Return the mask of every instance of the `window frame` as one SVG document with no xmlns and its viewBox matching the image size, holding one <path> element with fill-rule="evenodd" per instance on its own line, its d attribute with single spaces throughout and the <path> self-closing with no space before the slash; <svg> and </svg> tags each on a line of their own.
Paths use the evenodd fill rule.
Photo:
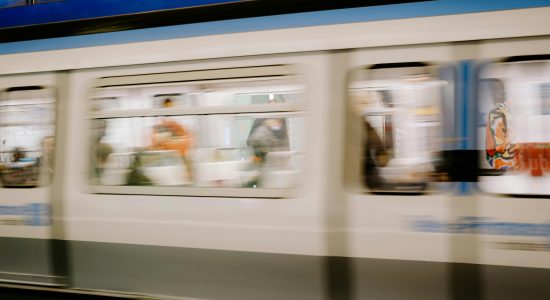
<svg viewBox="0 0 550 300">
<path fill-rule="evenodd" d="M 358 116 L 354 111 L 353 106 L 350 96 L 351 85 L 358 80 L 353 79 L 355 72 L 364 71 L 373 71 L 384 69 L 388 70 L 393 69 L 423 67 L 429 69 L 431 74 L 439 75 L 435 79 L 443 80 L 438 73 L 444 68 L 448 68 L 450 73 L 451 86 L 445 90 L 449 91 L 452 95 L 445 95 L 443 89 L 441 93 L 442 96 L 441 103 L 442 115 L 445 110 L 443 101 L 449 101 L 452 108 L 453 119 L 451 123 L 456 125 L 457 121 L 456 108 L 458 101 L 456 79 L 458 78 L 456 66 L 451 62 L 434 62 L 418 60 L 414 60 L 409 62 L 389 63 L 375 63 L 358 65 L 352 68 L 347 71 L 346 90 L 346 107 L 348 119 L 355 119 L 347 122 L 359 121 Z M 345 163 L 345 171 L 346 175 L 345 184 L 348 190 L 360 194 L 383 195 L 389 196 L 393 195 L 402 196 L 428 195 L 439 194 L 452 191 L 456 184 L 451 180 L 439 183 L 434 189 L 433 183 L 427 182 L 427 187 L 421 190 L 410 191 L 388 190 L 378 190 L 369 188 L 367 184 L 363 168 L 363 164 L 365 159 L 362 154 L 364 150 L 366 138 L 365 134 L 360 132 L 361 142 L 355 142 L 354 146 L 349 145 L 350 137 L 349 132 L 347 134 L 346 152 L 354 151 L 358 151 L 361 159 L 358 170 L 349 170 L 350 161 Z M 454 136 L 458 135 L 456 126 L 452 126 L 444 123 L 444 115 L 441 118 L 442 123 L 441 128 L 444 140 L 449 137 L 445 136 L 450 133 Z M 458 146 L 453 144 L 450 147 L 454 149 Z M 444 170 L 449 173 L 449 167 Z M 345 160 L 352 160 L 348 156 Z M 350 125 L 354 127 L 360 125 Z M 445 128 L 451 126 L 451 128 Z"/>
<path fill-rule="evenodd" d="M 0 117 L 0 128 L 8 126 L 43 125 L 53 125 L 53 134 L 44 136 L 45 138 L 50 136 L 54 138 L 53 160 L 51 163 L 50 167 L 52 171 L 48 178 L 45 177 L 43 166 L 39 166 L 39 176 L 37 185 L 33 186 L 4 186 L 4 183 L 0 184 L 0 188 L 5 189 L 34 189 L 47 188 L 51 186 L 56 176 L 56 159 L 55 155 L 57 151 L 58 144 L 56 135 L 57 133 L 59 101 L 59 94 L 56 86 L 48 84 L 44 85 L 17 85 L 0 90 L 0 102 L 7 100 L 3 98 L 4 93 L 10 93 L 9 89 L 14 88 L 22 88 L 22 90 L 26 90 L 26 88 L 33 88 L 31 90 L 41 90 L 50 93 L 51 102 L 43 102 L 30 104 L 54 104 L 53 111 L 52 122 L 37 122 L 27 121 L 5 122 Z M 0 153 L 10 153 L 14 151 L 0 151 Z M 43 149 L 38 150 L 43 152 Z"/>
<path fill-rule="evenodd" d="M 96 78 L 88 89 L 87 100 L 87 121 L 90 129 L 94 120 L 103 119 L 142 117 L 188 116 L 199 116 L 233 114 L 240 116 L 261 114 L 280 115 L 298 115 L 307 121 L 307 104 L 308 100 L 307 83 L 304 72 L 300 72 L 300 66 L 296 64 L 279 64 L 277 65 L 251 66 L 213 69 L 204 69 L 158 73 L 119 75 Z M 126 87 L 145 87 L 175 85 L 196 85 L 208 83 L 247 83 L 280 79 L 291 79 L 304 86 L 303 95 L 300 103 L 280 103 L 241 105 L 237 104 L 217 106 L 170 108 L 138 109 L 112 111 L 93 111 L 94 92 L 99 89 L 106 89 Z M 248 198 L 291 198 L 299 196 L 303 191 L 303 179 L 293 187 L 287 188 L 208 187 L 184 186 L 135 186 L 131 185 L 111 186 L 95 184 L 90 176 L 93 166 L 88 156 L 87 184 L 89 193 L 104 194 L 201 197 Z M 91 130 L 88 130 L 88 141 L 91 141 Z M 300 171 L 305 173 L 306 163 Z M 307 123 L 303 131 L 307 132 Z M 152 78 L 155 82 L 151 83 Z"/>
<path fill-rule="evenodd" d="M 479 137 L 477 133 L 478 129 L 478 124 L 480 116 L 480 106 L 483 104 L 482 101 L 480 85 L 483 78 L 483 74 L 491 65 L 511 63 L 521 63 L 543 61 L 550 63 L 550 55 L 546 54 L 540 55 L 519 55 L 503 56 L 499 58 L 490 59 L 486 59 L 477 63 L 474 70 L 473 77 L 474 84 L 473 82 L 474 89 L 473 93 L 474 97 L 474 101 L 475 118 L 471 121 L 475 127 L 475 141 L 476 151 L 483 152 L 486 152 L 485 145 L 480 144 Z M 477 179 L 475 183 L 475 189 L 482 194 L 497 197 L 530 198 L 546 198 L 550 197 L 550 193 L 546 194 L 541 194 L 535 193 L 531 194 L 525 193 L 494 193 L 482 187 L 480 179 L 483 175 L 489 173 L 486 169 L 481 169 L 482 163 L 482 154 L 477 155 L 476 174 Z M 494 174 L 503 173 L 500 175 L 486 175 L 489 176 L 505 176 L 503 171 L 498 170 L 494 170 Z"/>
</svg>

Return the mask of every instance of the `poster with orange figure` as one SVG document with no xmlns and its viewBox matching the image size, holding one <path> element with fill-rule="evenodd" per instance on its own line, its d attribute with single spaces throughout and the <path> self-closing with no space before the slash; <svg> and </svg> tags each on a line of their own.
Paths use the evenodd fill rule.
<svg viewBox="0 0 550 300">
<path fill-rule="evenodd" d="M 504 170 L 508 169 L 515 168 L 517 163 L 516 145 L 512 143 L 511 134 L 509 126 L 509 122 L 510 118 L 508 108 L 505 103 L 498 103 L 496 108 L 489 113 L 486 131 L 486 158 L 490 165 L 494 169 Z"/>
</svg>

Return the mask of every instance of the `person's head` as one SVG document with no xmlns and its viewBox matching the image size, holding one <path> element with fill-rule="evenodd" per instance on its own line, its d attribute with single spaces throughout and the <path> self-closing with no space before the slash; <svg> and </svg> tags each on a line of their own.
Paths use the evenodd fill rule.
<svg viewBox="0 0 550 300">
<path fill-rule="evenodd" d="M 173 107 L 174 103 L 173 105 L 173 102 L 171 98 L 166 98 L 163 103 L 163 107 L 165 108 L 169 108 Z"/>
<path fill-rule="evenodd" d="M 504 84 L 501 79 L 489 79 L 488 82 L 489 87 L 493 100 L 495 104 L 502 103 L 506 102 L 506 98 Z"/>
<path fill-rule="evenodd" d="M 284 124 L 283 120 L 278 118 L 274 118 L 276 119 L 267 119 L 263 122 L 272 130 L 280 130 L 283 128 Z"/>
</svg>

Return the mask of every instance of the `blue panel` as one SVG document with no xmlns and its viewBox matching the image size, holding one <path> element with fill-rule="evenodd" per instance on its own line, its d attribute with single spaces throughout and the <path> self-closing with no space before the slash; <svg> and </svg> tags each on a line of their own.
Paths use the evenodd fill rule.
<svg viewBox="0 0 550 300">
<path fill-rule="evenodd" d="M 459 124 L 461 124 L 460 137 L 462 138 L 460 144 L 459 149 L 464 150 L 469 150 L 469 126 L 470 122 L 469 118 L 470 96 L 470 68 L 471 62 L 465 61 L 461 63 L 459 80 L 458 85 L 460 90 L 459 93 L 459 111 L 460 111 L 459 115 L 461 115 Z M 467 195 L 469 192 L 469 182 L 460 182 L 459 187 L 459 195 Z"/>
<path fill-rule="evenodd" d="M 3 8 L 13 6 L 25 5 L 26 4 L 26 0 L 0 0 L 0 8 Z"/>
<path fill-rule="evenodd" d="M 464 0 L 460 1 L 452 0 L 439 0 L 432 1 L 345 9 L 302 13 L 210 22 L 125 31 L 58 38 L 43 40 L 25 41 L 0 44 L 0 54 L 40 51 L 137 42 L 192 37 L 219 34 L 310 26 L 386 20 L 457 14 L 524 8 L 550 6 L 550 0 L 533 0 L 529 1 L 517 0 L 502 1 L 496 0 Z M 166 4 L 173 2 L 182 3 L 178 0 L 157 2 Z M 16 7 L 7 9 L 4 11 L 20 9 Z M 96 2 L 109 2 L 109 0 L 99 0 Z M 125 2 L 134 3 L 137 1 L 124 1 Z M 44 4 L 44 5 L 53 5 L 57 3 Z"/>
<path fill-rule="evenodd" d="M 14 7 L 0 10 L 0 27 L 9 27 L 68 21 L 138 13 L 161 10 L 195 7 L 199 6 L 237 2 L 242 2 L 242 0 L 128 0 L 124 1 L 104 0 L 61 0 L 55 1 L 47 0 L 43 3 Z M 507 9 L 550 5 L 550 0 L 537 0 L 525 1 L 517 0 L 505 1 L 489 0 L 481 1 L 465 0 L 461 1 L 449 0 L 439 0 L 426 3 L 411 3 L 405 6 L 410 8 L 423 15 L 429 15 L 447 13 L 455 13 L 501 9 Z M 396 14 L 383 5 L 376 7 L 369 7 L 365 9 L 374 13 L 381 13 L 387 16 Z M 26 0 L 0 0 L 0 7 L 7 5 L 19 5 L 24 4 Z M 369 0 L 363 0 L 364 4 L 368 4 Z"/>
<path fill-rule="evenodd" d="M 9 27 L 76 20 L 128 14 L 170 9 L 192 7 L 224 3 L 238 2 L 241 0 L 124 0 L 96 0 L 92 1 L 86 0 L 64 0 L 9 8 L 9 9 L 0 10 L 0 27 Z M 0 0 L 0 7 L 5 2 L 17 2 L 19 1 Z"/>
</svg>

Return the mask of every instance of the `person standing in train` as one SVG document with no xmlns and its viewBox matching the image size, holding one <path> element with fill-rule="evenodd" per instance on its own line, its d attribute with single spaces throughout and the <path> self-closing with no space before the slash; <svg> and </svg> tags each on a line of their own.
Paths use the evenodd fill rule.
<svg viewBox="0 0 550 300">
<path fill-rule="evenodd" d="M 254 150 L 254 159 L 261 164 L 265 161 L 265 157 L 268 152 L 275 151 L 289 151 L 289 141 L 286 118 L 260 118 L 255 120 L 249 132 L 246 144 Z M 274 104 L 280 102 L 284 103 L 284 99 L 279 98 L 277 101 L 274 96 L 270 95 L 270 98 L 267 103 L 270 104 Z"/>
<path fill-rule="evenodd" d="M 388 188 L 389 184 L 381 175 L 381 170 L 386 167 L 394 155 L 394 141 L 393 114 L 386 114 L 381 117 L 381 128 L 382 136 L 379 135 L 377 131 L 366 118 L 363 119 L 366 133 L 364 162 L 363 167 L 363 172 L 365 175 L 366 185 L 372 189 L 379 189 Z M 393 100 L 389 90 L 378 90 L 375 99 L 378 99 L 378 105 L 384 108 L 393 108 Z"/>
<path fill-rule="evenodd" d="M 264 162 L 268 152 L 275 151 L 289 151 L 289 144 L 287 131 L 286 120 L 282 118 L 271 118 L 269 119 L 256 119 L 252 127 L 247 140 L 247 145 L 253 148 L 254 150 L 255 159 L 260 162 Z"/>
<path fill-rule="evenodd" d="M 255 120 L 249 132 L 247 140 L 247 146 L 251 147 L 254 152 L 252 156 L 254 168 L 260 170 L 265 163 L 267 154 L 274 151 L 288 151 L 290 148 L 286 118 L 261 118 Z M 259 178 L 256 178 L 246 185 L 248 186 L 255 186 L 260 182 Z M 269 99 L 268 104 L 276 103 L 276 99 Z"/>
</svg>

